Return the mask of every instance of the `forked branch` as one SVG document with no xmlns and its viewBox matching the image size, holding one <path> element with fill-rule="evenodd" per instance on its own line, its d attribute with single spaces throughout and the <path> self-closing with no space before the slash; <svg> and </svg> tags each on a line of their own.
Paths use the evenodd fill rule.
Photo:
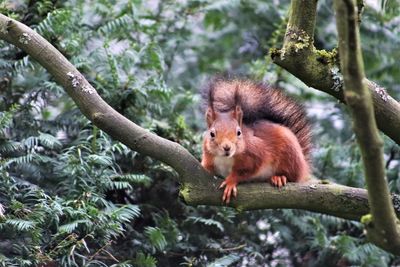
<svg viewBox="0 0 400 267">
<path fill-rule="evenodd" d="M 283 47 L 281 49 L 273 48 L 270 52 L 272 59 L 275 63 L 288 71 L 309 86 L 329 94 L 333 96 L 342 102 L 346 102 L 343 92 L 343 78 L 338 66 L 339 64 L 337 51 L 333 51 L 317 50 L 314 46 L 314 26 L 316 21 L 317 5 L 317 0 L 302 1 L 300 0 L 291 0 L 290 15 L 285 35 Z M 371 92 L 375 115 L 378 119 L 377 124 L 379 129 L 398 144 L 400 145 L 400 103 L 387 94 L 386 90 L 372 81 L 366 80 L 366 84 Z M 363 6 L 361 0 L 358 0 L 359 6 Z"/>
<path fill-rule="evenodd" d="M 0 14 L 0 38 L 19 47 L 36 60 L 53 75 L 54 79 L 63 87 L 75 102 L 84 115 L 101 129 L 117 140 L 123 143 L 135 151 L 159 160 L 173 167 L 179 174 L 177 180 L 181 185 L 180 195 L 188 205 L 211 205 L 222 206 L 221 193 L 217 188 L 220 182 L 209 175 L 195 158 L 180 145 L 153 134 L 130 121 L 117 112 L 102 99 L 84 77 L 66 58 L 42 37 L 28 27 L 18 22 Z M 244 184 L 238 186 L 239 196 L 231 202 L 230 206 L 240 210 L 246 210 L 280 208 L 302 209 L 332 215 L 347 219 L 358 220 L 369 210 L 366 190 L 331 184 L 326 184 L 317 181 L 313 181 L 307 184 L 290 184 L 282 190 L 278 190 L 264 183 Z M 394 201 L 400 202 L 399 198 L 395 196 Z M 397 212 L 400 217 L 400 206 Z"/>
</svg>

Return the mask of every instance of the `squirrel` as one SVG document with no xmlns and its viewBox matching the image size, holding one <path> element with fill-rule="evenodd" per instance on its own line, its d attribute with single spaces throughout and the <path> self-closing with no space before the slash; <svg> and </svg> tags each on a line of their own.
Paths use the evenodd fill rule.
<svg viewBox="0 0 400 267">
<path fill-rule="evenodd" d="M 269 181 L 273 186 L 280 188 L 288 182 L 302 182 L 309 179 L 311 168 L 310 152 L 311 148 L 311 126 L 306 117 L 306 113 L 303 106 L 287 96 L 277 89 L 272 88 L 264 83 L 257 83 L 250 80 L 215 78 L 202 90 L 203 99 L 207 105 L 206 114 L 207 130 L 204 135 L 202 160 L 201 164 L 210 173 L 224 176 L 225 180 L 220 185 L 219 189 L 225 188 L 223 194 L 222 201 L 228 204 L 232 196 L 237 197 L 237 183 L 248 181 L 261 180 Z"/>
</svg>

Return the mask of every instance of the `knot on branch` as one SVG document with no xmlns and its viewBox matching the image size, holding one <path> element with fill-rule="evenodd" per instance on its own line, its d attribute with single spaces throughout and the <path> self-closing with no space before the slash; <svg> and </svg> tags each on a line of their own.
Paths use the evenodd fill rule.
<svg viewBox="0 0 400 267">
<path fill-rule="evenodd" d="M 9 31 L 13 24 L 13 22 L 10 18 L 9 20 L 2 22 L 4 23 L 0 22 L 0 33 L 4 34 L 8 34 Z"/>
<path fill-rule="evenodd" d="M 85 85 L 84 83 L 85 81 L 84 77 L 80 74 L 75 74 L 71 72 L 68 72 L 67 75 L 69 80 L 71 80 L 71 84 L 74 89 L 79 88 L 81 88 L 82 91 L 86 93 L 93 94 L 95 91 L 95 89 L 89 85 Z"/>
<path fill-rule="evenodd" d="M 339 68 L 336 66 L 335 66 L 330 69 L 330 74 L 333 82 L 331 88 L 333 91 L 338 92 L 343 88 L 343 76 L 340 72 Z"/>
<path fill-rule="evenodd" d="M 335 66 L 338 61 L 338 53 L 336 48 L 335 47 L 332 51 L 320 50 L 316 50 L 317 60 L 322 63 L 328 65 Z"/>
<path fill-rule="evenodd" d="M 19 42 L 26 45 L 29 44 L 29 43 L 32 39 L 31 35 L 28 33 L 24 33 L 26 32 L 22 33 L 19 37 Z"/>
<path fill-rule="evenodd" d="M 369 82 L 374 90 L 384 102 L 387 102 L 389 98 L 389 96 L 385 88 L 380 86 L 374 82 L 373 81 L 369 81 Z M 367 84 L 368 86 L 368 81 Z"/>
<path fill-rule="evenodd" d="M 282 53 L 280 49 L 276 48 L 270 48 L 269 53 L 272 60 L 275 61 L 277 57 L 278 58 L 281 60 L 283 60 L 282 55 Z"/>
<path fill-rule="evenodd" d="M 7 34 L 8 32 L 8 25 L 10 21 L 6 22 L 8 23 L 0 23 L 0 33 Z"/>
<path fill-rule="evenodd" d="M 102 121 L 106 117 L 104 113 L 100 112 L 95 112 L 91 115 L 91 119 L 94 123 L 95 124 L 96 124 Z"/>
<path fill-rule="evenodd" d="M 187 205 L 188 205 L 188 201 L 190 194 L 190 186 L 189 186 L 186 184 L 181 184 L 179 192 L 179 197 L 182 202 Z"/>
<path fill-rule="evenodd" d="M 288 52 L 293 52 L 298 53 L 298 52 L 307 48 L 311 48 L 312 46 L 312 39 L 304 30 L 295 28 L 296 27 L 292 27 L 288 28 L 285 34 L 285 45 L 284 49 Z"/>
<path fill-rule="evenodd" d="M 373 223 L 373 218 L 371 214 L 367 214 L 361 217 L 361 223 L 365 225 L 366 226 L 373 227 L 372 221 Z"/>
</svg>

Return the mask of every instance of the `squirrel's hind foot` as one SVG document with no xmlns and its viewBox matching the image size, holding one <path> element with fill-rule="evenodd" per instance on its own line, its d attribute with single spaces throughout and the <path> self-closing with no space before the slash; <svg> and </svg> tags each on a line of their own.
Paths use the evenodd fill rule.
<svg viewBox="0 0 400 267">
<path fill-rule="evenodd" d="M 286 185 L 287 181 L 287 180 L 286 176 L 272 176 L 270 180 L 271 185 L 275 186 L 276 187 L 280 188 Z"/>
</svg>

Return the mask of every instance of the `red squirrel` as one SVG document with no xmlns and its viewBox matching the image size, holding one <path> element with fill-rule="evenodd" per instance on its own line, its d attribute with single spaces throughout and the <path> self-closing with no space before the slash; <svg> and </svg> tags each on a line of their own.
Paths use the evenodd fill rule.
<svg viewBox="0 0 400 267">
<path fill-rule="evenodd" d="M 278 90 L 261 83 L 256 83 L 248 80 L 215 78 L 203 91 L 203 97 L 207 104 L 206 119 L 208 130 L 204 133 L 202 166 L 211 173 L 226 177 L 219 188 L 225 188 L 223 193 L 222 202 L 230 203 L 231 196 L 237 197 L 237 183 L 248 181 L 261 180 L 269 181 L 273 186 L 281 187 L 285 186 L 287 182 L 301 182 L 309 179 L 310 171 L 311 128 L 306 116 L 304 108 L 299 104 Z"/>
</svg>

